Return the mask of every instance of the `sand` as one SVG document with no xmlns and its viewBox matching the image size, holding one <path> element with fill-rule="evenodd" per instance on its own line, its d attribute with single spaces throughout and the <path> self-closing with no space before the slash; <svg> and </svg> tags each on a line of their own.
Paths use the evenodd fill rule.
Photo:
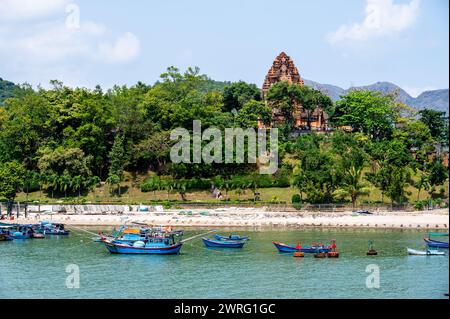
<svg viewBox="0 0 450 319">
<path fill-rule="evenodd" d="M 325 227 L 352 228 L 411 229 L 448 229 L 449 221 L 449 209 L 441 209 L 418 212 L 375 212 L 371 215 L 363 215 L 350 212 L 331 213 L 327 212 L 273 212 L 258 208 L 221 208 L 223 209 L 199 210 L 195 209 L 189 210 L 166 210 L 162 212 L 135 212 L 124 214 L 103 213 L 85 214 L 44 214 L 30 213 L 27 218 L 20 218 L 13 221 L 20 223 L 37 223 L 44 220 L 78 226 L 115 226 L 122 225 L 126 219 L 128 225 L 135 222 L 153 225 L 197 227 Z"/>
</svg>

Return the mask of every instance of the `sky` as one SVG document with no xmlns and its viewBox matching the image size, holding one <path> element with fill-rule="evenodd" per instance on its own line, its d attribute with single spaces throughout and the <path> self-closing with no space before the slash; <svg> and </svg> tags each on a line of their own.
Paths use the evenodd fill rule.
<svg viewBox="0 0 450 319">
<path fill-rule="evenodd" d="M 256 0 L 173 0 L 163 1 L 149 0 L 0 0 L 0 77 L 18 83 L 47 86 L 52 79 L 62 80 L 66 85 L 92 88 L 98 84 L 107 89 L 115 85 L 132 85 L 141 81 L 152 85 L 170 65 L 184 70 L 189 66 L 197 66 L 212 79 L 224 81 L 236 81 L 241 80 L 261 86 L 274 58 L 283 50 L 293 59 L 303 78 L 346 88 L 383 81 L 395 83 L 415 97 L 425 90 L 449 88 L 449 0 L 286 0 L 282 1 Z"/>
</svg>

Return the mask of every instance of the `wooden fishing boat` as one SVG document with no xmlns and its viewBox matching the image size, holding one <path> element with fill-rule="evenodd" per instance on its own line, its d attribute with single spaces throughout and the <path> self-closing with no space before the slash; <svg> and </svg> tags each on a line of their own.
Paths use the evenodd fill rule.
<svg viewBox="0 0 450 319">
<path fill-rule="evenodd" d="M 429 249 L 425 251 L 416 250 L 408 248 L 407 247 L 408 254 L 411 255 L 421 255 L 425 256 L 438 255 L 445 255 L 445 252 L 443 252 L 436 250 L 431 250 Z"/>
<path fill-rule="evenodd" d="M 232 240 L 236 241 L 249 240 L 249 237 L 247 236 L 242 236 L 242 237 L 238 235 L 222 236 L 217 234 L 213 237 L 217 240 Z"/>
<path fill-rule="evenodd" d="M 146 254 L 169 255 L 178 254 L 180 251 L 182 246 L 182 242 L 176 243 L 170 243 L 163 240 L 155 240 L 157 239 L 150 240 L 146 243 L 139 241 L 132 244 L 122 243 L 118 243 L 105 238 L 102 240 L 109 252 L 115 254 Z"/>
<path fill-rule="evenodd" d="M 245 245 L 245 241 L 239 241 L 233 240 L 235 241 L 229 240 L 217 240 L 203 237 L 202 239 L 206 247 L 228 248 L 241 248 Z"/>
<path fill-rule="evenodd" d="M 296 252 L 313 253 L 322 252 L 326 253 L 332 250 L 329 246 L 306 246 L 299 249 L 298 249 L 294 246 L 281 243 L 277 242 L 273 242 L 273 243 L 280 253 L 292 253 Z"/>
</svg>

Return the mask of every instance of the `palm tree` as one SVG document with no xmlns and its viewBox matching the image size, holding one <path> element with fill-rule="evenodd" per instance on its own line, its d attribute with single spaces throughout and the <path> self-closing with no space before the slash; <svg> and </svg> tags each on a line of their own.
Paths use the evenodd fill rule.
<svg viewBox="0 0 450 319">
<path fill-rule="evenodd" d="M 70 186 L 74 191 L 78 191 L 78 197 L 82 196 L 81 195 L 81 189 L 83 186 L 83 181 L 82 176 L 78 175 L 74 177 L 71 180 Z"/>
<path fill-rule="evenodd" d="M 431 185 L 430 184 L 428 176 L 421 174 L 420 178 L 419 179 L 414 185 L 414 187 L 418 189 L 417 200 L 421 199 L 420 198 L 420 193 L 423 188 L 426 192 L 427 191 L 429 190 Z"/>
<path fill-rule="evenodd" d="M 67 197 L 67 190 L 71 184 L 71 176 L 66 173 L 64 173 L 59 179 L 60 190 L 63 191 L 64 191 L 65 196 L 65 200 Z"/>
<path fill-rule="evenodd" d="M 291 186 L 296 188 L 299 190 L 300 198 L 301 202 L 303 202 L 303 191 L 306 185 L 306 179 L 302 169 L 301 170 L 300 166 L 298 166 L 294 168 L 292 177 L 291 182 Z"/>
<path fill-rule="evenodd" d="M 360 182 L 363 168 L 363 166 L 352 166 L 344 171 L 344 178 L 343 185 L 332 194 L 339 198 L 344 198 L 348 196 L 351 198 L 353 209 L 356 207 L 356 202 L 359 196 L 367 195 L 370 194 L 370 189 L 366 183 Z"/>
<path fill-rule="evenodd" d="M 112 174 L 107 178 L 106 182 L 109 186 L 110 190 L 110 193 L 113 194 L 115 193 L 114 187 L 115 185 L 119 185 L 119 197 L 120 195 L 120 177 L 114 174 Z"/>
</svg>

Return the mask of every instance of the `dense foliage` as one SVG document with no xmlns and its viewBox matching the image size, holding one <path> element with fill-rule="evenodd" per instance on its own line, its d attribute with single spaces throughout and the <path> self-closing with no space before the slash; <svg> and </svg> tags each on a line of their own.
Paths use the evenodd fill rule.
<svg viewBox="0 0 450 319">
<path fill-rule="evenodd" d="M 151 177 L 138 187 L 147 192 L 162 190 L 179 193 L 184 200 L 187 189 L 206 190 L 215 185 L 224 195 L 231 191 L 253 190 L 256 199 L 259 188 L 292 186 L 300 190 L 295 202 L 327 203 L 347 200 L 355 205 L 360 197 L 367 195 L 374 186 L 393 202 L 402 203 L 409 199 L 407 186 L 412 185 L 420 191 L 427 190 L 433 197 L 437 187 L 448 179 L 448 172 L 434 152 L 436 145 L 445 145 L 448 137 L 448 126 L 443 113 L 427 110 L 406 117 L 402 115 L 394 98 L 367 91 L 351 91 L 334 105 L 330 99 L 319 91 L 280 81 L 270 89 L 267 97 L 268 103 L 262 101 L 260 90 L 254 85 L 243 82 L 231 83 L 217 82 L 200 73 L 198 68 L 190 68 L 183 73 L 171 66 L 152 87 L 140 82 L 131 87 L 117 86 L 104 92 L 99 86 L 92 90 L 81 88 L 70 88 L 57 81 L 51 81 L 52 88 L 34 90 L 28 86 L 22 86 L 19 93 L 6 99 L 0 109 L 0 197 L 12 200 L 17 192 L 41 189 L 54 196 L 82 194 L 94 189 L 101 181 L 108 184 L 113 195 L 120 196 L 125 172 L 145 174 Z M 278 108 L 285 116 L 286 122 L 281 126 L 280 163 L 278 172 L 272 176 L 259 175 L 255 164 L 172 164 L 169 156 L 172 143 L 169 137 L 172 129 L 182 127 L 192 131 L 192 120 L 201 120 L 203 130 L 209 127 L 228 128 L 236 127 L 257 128 L 258 120 L 267 125 L 271 122 L 272 113 L 271 106 Z M 294 131 L 292 113 L 297 102 L 302 104 L 309 115 L 318 106 L 329 114 L 335 131 L 325 134 L 314 133 L 291 135 Z"/>
</svg>

